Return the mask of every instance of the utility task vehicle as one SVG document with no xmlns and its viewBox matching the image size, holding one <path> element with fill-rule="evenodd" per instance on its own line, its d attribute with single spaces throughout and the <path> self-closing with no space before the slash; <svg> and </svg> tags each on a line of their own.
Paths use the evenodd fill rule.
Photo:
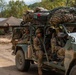
<svg viewBox="0 0 76 75">
<path fill-rule="evenodd" d="M 37 59 L 35 55 L 35 49 L 34 51 L 33 41 L 36 36 L 35 32 L 38 27 L 42 28 L 44 32 L 44 43 L 42 43 L 42 44 L 44 48 L 45 54 L 44 53 L 43 68 L 45 68 L 56 69 L 57 71 L 62 72 L 66 75 L 76 75 L 76 34 L 75 30 L 76 31 L 75 29 L 76 23 L 72 23 L 68 24 L 69 23 L 65 24 L 61 24 L 57 26 L 60 28 L 61 28 L 61 32 L 59 34 L 60 36 L 58 41 L 60 42 L 60 45 L 57 46 L 59 46 L 65 50 L 65 52 L 63 56 L 56 56 L 58 55 L 58 51 L 54 52 L 56 53 L 51 53 L 51 45 L 48 51 L 46 47 L 46 45 L 47 45 L 51 42 L 49 40 L 47 44 L 46 44 L 47 40 L 48 40 L 52 39 L 48 36 L 52 36 L 49 34 L 49 30 L 51 29 L 49 25 L 32 25 L 32 24 L 28 26 L 30 30 L 30 35 L 29 33 L 30 37 L 30 43 L 16 43 L 14 50 L 14 52 L 13 52 L 15 56 L 15 60 L 17 69 L 21 71 L 28 71 L 31 65 L 31 63 L 35 63 L 36 62 L 37 64 Z M 32 56 L 30 60 L 27 56 L 29 55 L 27 55 L 28 49 L 28 45 L 30 44 L 32 49 L 31 52 L 32 50 Z M 38 17 L 40 17 L 40 14 L 38 14 Z M 27 25 L 23 26 L 26 27 L 27 27 Z M 18 40 L 18 38 L 14 39 L 17 40 Z M 35 18 L 37 18 L 36 16 L 35 14 Z M 21 29 L 23 28 L 21 27 L 20 27 Z M 66 39 L 65 37 L 66 35 Z"/>
<path fill-rule="evenodd" d="M 48 26 L 40 25 L 33 25 L 29 26 L 30 28 L 30 44 L 32 48 L 32 55 L 31 59 L 28 59 L 27 56 L 28 56 L 27 53 L 27 49 L 29 44 L 27 43 L 17 43 L 14 49 L 14 53 L 16 56 L 16 60 L 15 58 L 16 64 L 16 68 L 17 66 L 18 70 L 23 71 L 28 71 L 30 67 L 30 63 L 38 62 L 37 61 L 35 54 L 35 51 L 33 45 L 33 41 L 35 36 L 36 36 L 35 34 L 36 28 L 40 27 L 44 29 L 44 41 L 43 45 L 45 52 L 43 64 L 43 68 L 51 68 L 51 69 L 53 68 L 57 70 L 65 73 L 65 75 L 75 75 L 76 73 L 76 33 L 74 32 L 75 30 L 71 32 L 69 31 L 68 31 L 70 27 L 71 27 L 72 30 L 74 26 L 75 29 L 75 24 L 73 23 L 74 24 L 67 24 L 59 25 L 61 28 L 63 32 L 60 33 L 60 37 L 63 41 L 59 41 L 62 43 L 64 43 L 64 47 L 60 46 L 65 50 L 65 52 L 64 56 L 55 56 L 55 54 L 57 55 L 56 53 L 54 54 L 51 53 L 51 47 L 50 50 L 46 50 L 46 43 L 44 42 L 48 41 L 46 39 L 50 40 L 51 39 L 47 37 L 50 35 L 50 36 L 52 35 L 48 34 L 48 30 L 50 29 L 50 26 L 46 25 Z M 50 51 L 50 55 L 49 57 L 48 51 Z M 67 38 L 65 38 L 65 35 L 67 35 Z M 64 40 L 67 42 L 63 42 Z M 18 38 L 14 39 L 17 40 L 17 39 Z M 72 27 L 70 26 L 72 25 Z M 49 45 L 49 42 L 48 43 Z M 49 59 L 50 58 L 52 59 Z"/>
</svg>

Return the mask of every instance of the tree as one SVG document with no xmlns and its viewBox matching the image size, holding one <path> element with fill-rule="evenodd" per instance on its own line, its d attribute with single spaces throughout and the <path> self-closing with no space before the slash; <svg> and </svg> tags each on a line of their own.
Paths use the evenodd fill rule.
<svg viewBox="0 0 76 75">
<path fill-rule="evenodd" d="M 70 6 L 72 6 L 76 7 L 76 0 L 71 0 L 70 2 Z"/>
<path fill-rule="evenodd" d="M 0 16 L 2 17 L 3 15 L 2 11 L 5 10 L 6 2 L 4 0 L 0 0 L 0 12 L 1 12 Z"/>
<path fill-rule="evenodd" d="M 57 7 L 65 6 L 66 4 L 66 0 L 42 0 L 42 2 L 38 3 L 36 3 L 30 6 L 31 7 L 33 8 L 39 6 L 43 7 L 49 10 L 50 10 Z"/>
<path fill-rule="evenodd" d="M 28 8 L 24 1 L 16 0 L 17 1 L 11 0 L 13 1 L 9 1 L 9 3 L 6 8 L 3 12 L 4 13 L 4 17 L 10 17 L 11 16 L 18 17 L 18 18 L 22 16 L 22 15 Z"/>
<path fill-rule="evenodd" d="M 65 0 L 67 1 L 66 4 L 68 6 L 72 6 L 76 7 L 76 0 Z"/>
<path fill-rule="evenodd" d="M 65 6 L 65 0 L 50 0 L 48 1 L 46 0 L 41 2 L 41 6 L 47 8 L 45 9 L 50 9 L 48 10 L 58 7 Z"/>
</svg>

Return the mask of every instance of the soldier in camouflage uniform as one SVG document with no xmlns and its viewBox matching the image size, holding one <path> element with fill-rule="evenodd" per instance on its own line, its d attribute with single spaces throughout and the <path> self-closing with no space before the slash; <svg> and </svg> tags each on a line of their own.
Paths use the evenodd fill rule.
<svg viewBox="0 0 76 75">
<path fill-rule="evenodd" d="M 41 29 L 38 28 L 36 31 L 36 36 L 34 40 L 34 47 L 36 51 L 36 55 L 38 59 L 38 74 L 41 75 L 42 75 L 42 63 L 44 51 L 42 44 L 43 42 L 43 37 Z"/>
<path fill-rule="evenodd" d="M 30 33 L 29 28 L 27 26 L 24 30 L 23 28 L 23 35 L 19 42 L 17 43 L 28 43 L 30 38 L 30 35 L 29 37 Z"/>
<path fill-rule="evenodd" d="M 18 40 L 20 40 L 22 36 L 22 31 L 18 29 L 15 28 L 13 31 L 13 34 L 11 42 L 12 44 L 12 49 L 14 50 L 16 46 L 16 45 L 18 42 Z"/>
<path fill-rule="evenodd" d="M 56 44 L 56 38 L 57 34 L 56 36 L 56 30 L 54 29 L 52 34 L 51 37 L 52 35 L 51 40 L 51 47 L 52 53 L 56 52 L 56 48 L 55 50 Z"/>
<path fill-rule="evenodd" d="M 29 27 L 27 27 L 24 29 L 24 33 L 22 37 L 18 43 L 24 43 L 28 44 L 28 49 L 26 53 L 26 57 L 29 59 L 31 59 L 32 55 L 31 47 L 30 42 L 30 32 Z"/>
<path fill-rule="evenodd" d="M 51 43 L 51 48 L 52 52 L 55 56 L 54 55 L 53 60 L 57 60 L 57 58 L 62 59 L 64 58 L 65 54 L 65 49 L 62 47 L 64 47 L 64 43 L 62 38 L 61 38 L 59 29 L 57 28 L 56 30 L 55 28 L 52 34 Z M 60 39 L 62 40 L 58 40 L 58 38 Z M 66 38 L 65 37 L 65 39 L 66 39 Z"/>
<path fill-rule="evenodd" d="M 26 13 L 23 14 L 23 20 L 20 25 L 23 26 L 26 24 L 28 24 L 28 23 L 33 21 L 33 12 L 35 11 L 31 10 L 27 10 Z"/>
<path fill-rule="evenodd" d="M 58 35 L 54 36 L 54 33 L 53 33 L 51 41 L 51 45 L 52 53 L 55 52 L 56 52 L 58 56 L 64 56 L 65 52 L 64 47 L 63 49 L 64 45 L 64 42 L 60 42 L 63 41 L 63 39 L 67 39 L 65 37 L 61 38 L 63 37 L 59 36 L 60 34 L 59 28 L 58 30 L 57 28 L 59 24 L 68 23 L 74 22 L 76 18 L 74 17 L 76 16 L 75 11 L 76 9 L 74 8 L 69 8 L 65 7 L 67 8 L 64 7 L 62 8 L 58 8 L 54 10 L 50 11 L 53 12 L 50 14 L 52 14 L 49 21 L 51 25 L 53 25 L 54 26 L 56 30 L 56 34 Z M 60 40 L 61 40 L 62 41 L 60 41 Z"/>
</svg>

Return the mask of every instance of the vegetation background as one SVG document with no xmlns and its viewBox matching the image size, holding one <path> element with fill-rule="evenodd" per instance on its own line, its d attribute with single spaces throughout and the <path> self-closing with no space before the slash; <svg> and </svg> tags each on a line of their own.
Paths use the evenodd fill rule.
<svg viewBox="0 0 76 75">
<path fill-rule="evenodd" d="M 17 1 L 13 1 L 15 0 L 9 1 L 8 5 L 5 1 L 6 0 L 0 0 L 0 17 L 6 17 L 4 18 L 12 16 L 19 18 L 22 18 L 23 13 L 27 12 L 26 11 L 26 10 L 33 9 L 38 6 L 45 8 L 49 10 L 53 9 L 57 7 L 66 6 L 66 3 L 68 6 L 72 6 L 76 7 L 76 0 L 67 0 L 69 1 L 65 0 L 43 0 L 40 2 L 29 5 L 26 5 L 24 1 L 16 0 Z"/>
</svg>

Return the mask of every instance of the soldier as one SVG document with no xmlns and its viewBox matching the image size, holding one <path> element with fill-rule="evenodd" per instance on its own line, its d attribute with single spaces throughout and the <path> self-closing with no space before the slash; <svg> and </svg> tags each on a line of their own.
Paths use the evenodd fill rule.
<svg viewBox="0 0 76 75">
<path fill-rule="evenodd" d="M 23 21 L 19 24 L 22 26 L 24 26 L 25 24 L 29 24 L 28 23 L 33 21 L 33 12 L 35 11 L 31 10 L 27 10 L 26 13 L 23 14 Z"/>
<path fill-rule="evenodd" d="M 54 29 L 50 32 L 52 32 L 51 37 L 52 35 L 51 40 L 51 47 L 52 53 L 56 52 L 55 48 L 56 46 L 56 38 L 57 34 L 56 36 L 56 30 Z"/>
<path fill-rule="evenodd" d="M 33 19 L 33 12 L 35 11 L 31 10 L 27 10 L 25 14 L 23 16 L 23 20 L 25 23 L 25 24 L 32 21 Z"/>
<path fill-rule="evenodd" d="M 24 33 L 21 39 L 18 43 L 27 43 L 28 45 L 28 49 L 26 55 L 27 58 L 31 59 L 32 55 L 31 47 L 30 42 L 30 32 L 28 27 L 27 26 L 24 30 Z"/>
<path fill-rule="evenodd" d="M 12 47 L 13 51 L 15 49 L 16 45 L 17 44 L 19 39 L 21 39 L 22 35 L 22 34 L 21 30 L 14 28 L 13 33 L 13 34 L 11 42 L 13 46 Z"/>
<path fill-rule="evenodd" d="M 65 54 L 65 49 L 63 48 L 64 44 L 64 42 L 61 36 L 59 29 L 57 28 L 58 29 L 54 30 L 52 35 L 51 42 L 51 48 L 52 52 L 54 55 L 53 56 L 53 60 L 58 60 L 58 58 L 61 59 L 63 59 Z M 59 37 L 60 40 L 58 40 Z M 65 39 L 66 39 L 66 38 L 65 37 Z"/>
<path fill-rule="evenodd" d="M 36 36 L 34 40 L 34 47 L 36 51 L 36 55 L 38 59 L 38 74 L 41 75 L 42 75 L 42 63 L 44 51 L 42 43 L 43 43 L 43 38 L 42 31 L 39 27 L 36 31 Z"/>
<path fill-rule="evenodd" d="M 28 43 L 29 41 L 30 36 L 29 38 L 29 36 L 30 32 L 28 27 L 27 26 L 24 30 L 23 28 L 23 35 L 19 42 L 20 43 Z"/>
</svg>

